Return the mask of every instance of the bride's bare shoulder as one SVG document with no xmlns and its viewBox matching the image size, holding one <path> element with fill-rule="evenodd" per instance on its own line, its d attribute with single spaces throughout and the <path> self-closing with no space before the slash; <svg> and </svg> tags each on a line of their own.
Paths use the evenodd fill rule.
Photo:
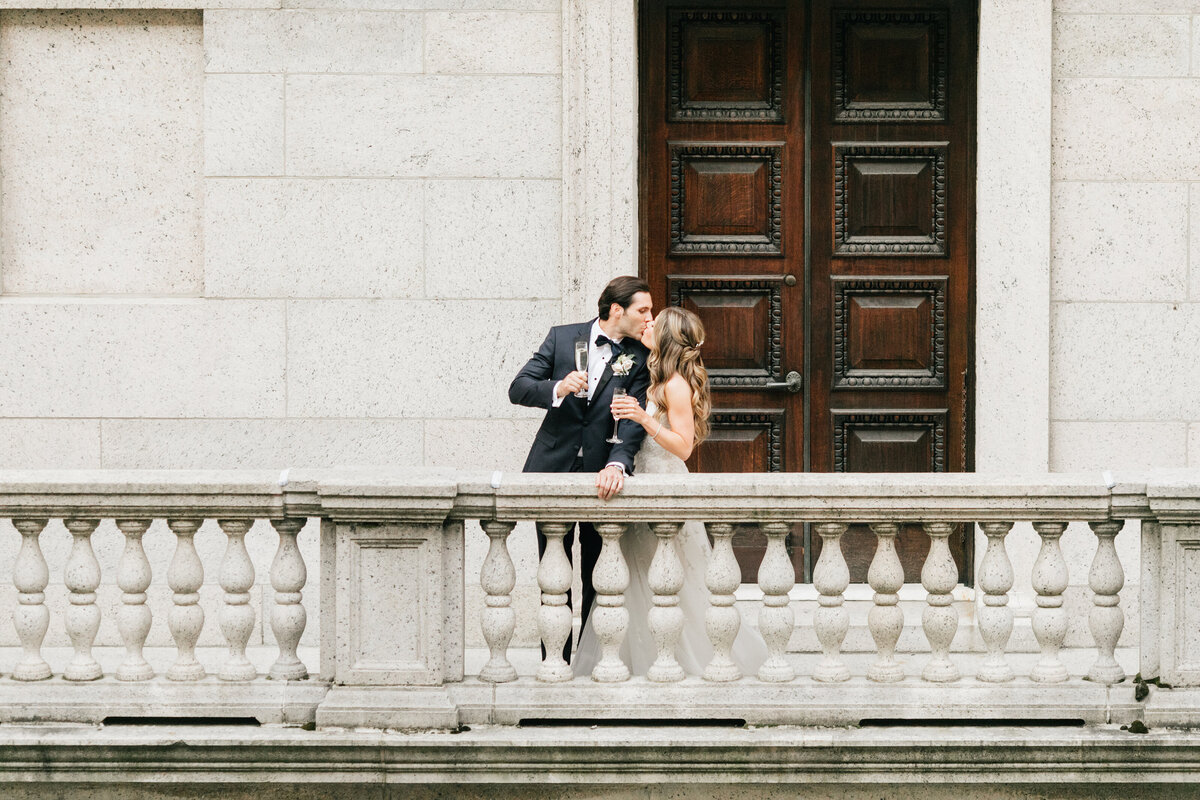
<svg viewBox="0 0 1200 800">
<path fill-rule="evenodd" d="M 691 386 L 688 382 L 680 373 L 676 372 L 666 381 L 664 395 L 668 405 L 675 405 L 677 402 L 685 407 L 690 407 L 692 392 Z"/>
</svg>

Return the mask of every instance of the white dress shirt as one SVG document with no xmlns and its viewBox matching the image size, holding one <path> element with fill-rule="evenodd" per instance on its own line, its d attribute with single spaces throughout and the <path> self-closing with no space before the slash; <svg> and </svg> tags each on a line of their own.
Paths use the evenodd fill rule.
<svg viewBox="0 0 1200 800">
<path fill-rule="evenodd" d="M 602 335 L 607 336 L 602 329 L 597 318 L 592 325 L 588 337 L 589 354 L 588 359 L 588 399 L 590 400 L 598 385 L 606 367 L 612 358 L 612 349 L 609 344 L 596 345 L 596 339 Z M 554 387 L 553 407 L 559 407 L 565 399 L 567 395 L 559 396 L 558 392 L 560 381 Z M 622 338 L 614 338 L 613 341 L 620 342 Z"/>
<path fill-rule="evenodd" d="M 609 344 L 596 345 L 596 339 L 602 335 L 607 336 L 601 327 L 599 317 L 593 323 L 588 335 L 588 402 L 593 395 L 607 366 L 612 358 L 612 349 Z M 559 407 L 570 393 L 560 396 L 558 391 L 561 380 L 554 385 L 552 407 Z M 609 462 L 608 466 L 615 466 L 625 473 L 625 466 L 620 462 Z M 609 337 L 615 342 L 620 343 L 623 337 Z M 577 455 L 582 456 L 582 447 Z"/>
</svg>

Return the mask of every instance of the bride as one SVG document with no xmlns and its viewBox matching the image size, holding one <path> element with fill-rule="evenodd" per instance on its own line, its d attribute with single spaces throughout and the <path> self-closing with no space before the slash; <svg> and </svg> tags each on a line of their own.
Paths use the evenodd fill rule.
<svg viewBox="0 0 1200 800">
<path fill-rule="evenodd" d="M 645 428 L 647 437 L 635 460 L 635 473 L 687 473 L 685 461 L 709 432 L 708 418 L 711 407 L 707 373 L 699 353 L 705 335 L 701 321 L 694 313 L 678 307 L 668 307 L 646 328 L 641 341 L 651 350 L 648 362 L 651 381 L 644 410 L 633 396 L 613 399 L 612 410 L 614 417 L 633 420 Z M 710 602 L 704 578 L 711 549 L 703 522 L 685 522 L 673 543 L 683 568 L 684 578 L 678 601 L 684 616 L 684 626 L 674 654 L 689 675 L 700 675 L 714 653 L 705 629 L 705 614 Z M 648 625 L 648 614 L 653 605 L 648 579 L 650 565 L 657 547 L 657 538 L 645 523 L 632 524 L 620 540 L 631 580 L 624 596 L 630 623 L 619 653 L 634 675 L 644 675 L 658 653 Z M 743 622 L 734 642 L 732 656 L 744 675 L 754 675 L 768 653 L 759 634 Z M 601 656 L 600 644 L 591 624 L 595 616 L 590 614 L 582 632 L 574 667 L 575 675 L 589 675 Z"/>
</svg>

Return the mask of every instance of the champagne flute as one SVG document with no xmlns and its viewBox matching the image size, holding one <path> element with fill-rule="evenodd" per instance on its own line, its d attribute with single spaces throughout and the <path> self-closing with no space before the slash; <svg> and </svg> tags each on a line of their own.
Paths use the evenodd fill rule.
<svg viewBox="0 0 1200 800">
<path fill-rule="evenodd" d="M 588 363 L 589 345 L 587 341 L 576 341 L 574 346 L 575 361 L 576 371 L 588 372 Z M 588 390 L 586 384 L 584 388 L 574 393 L 574 397 L 581 398 L 588 398 Z"/>
<path fill-rule="evenodd" d="M 620 420 L 614 416 L 614 426 L 612 436 L 605 441 L 611 444 L 619 444 L 624 442 L 618 437 L 618 427 Z M 626 387 L 615 387 L 613 391 L 613 399 L 626 396 L 628 393 Z"/>
</svg>

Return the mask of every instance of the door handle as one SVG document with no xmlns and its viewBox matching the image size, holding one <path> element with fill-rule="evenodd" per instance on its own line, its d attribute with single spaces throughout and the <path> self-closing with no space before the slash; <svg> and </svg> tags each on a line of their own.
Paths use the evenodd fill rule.
<svg viewBox="0 0 1200 800">
<path fill-rule="evenodd" d="M 803 383 L 802 375 L 796 371 L 791 371 L 785 377 L 785 381 L 772 382 L 765 384 L 760 387 L 765 390 L 785 390 L 791 393 L 798 393 L 802 391 Z"/>
</svg>

